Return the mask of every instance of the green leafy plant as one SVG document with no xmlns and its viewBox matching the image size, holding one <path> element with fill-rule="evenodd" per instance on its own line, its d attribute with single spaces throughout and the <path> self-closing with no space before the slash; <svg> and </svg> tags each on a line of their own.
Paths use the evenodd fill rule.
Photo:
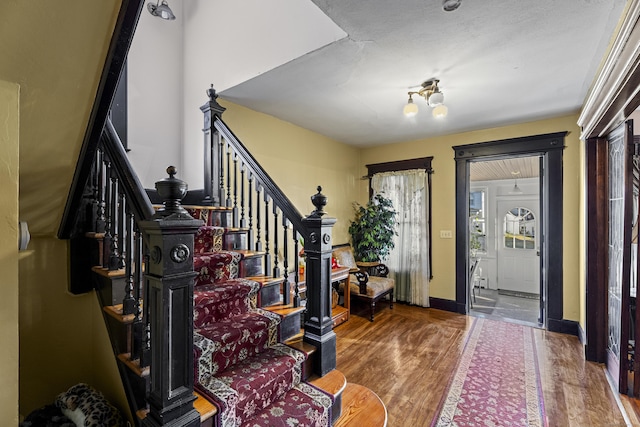
<svg viewBox="0 0 640 427">
<path fill-rule="evenodd" d="M 351 222 L 348 230 L 351 237 L 355 258 L 360 261 L 371 262 L 385 260 L 394 246 L 393 238 L 397 233 L 396 228 L 397 224 L 396 219 L 397 213 L 394 208 L 390 199 L 386 198 L 381 194 L 377 194 L 364 206 L 354 203 L 355 217 Z"/>
</svg>

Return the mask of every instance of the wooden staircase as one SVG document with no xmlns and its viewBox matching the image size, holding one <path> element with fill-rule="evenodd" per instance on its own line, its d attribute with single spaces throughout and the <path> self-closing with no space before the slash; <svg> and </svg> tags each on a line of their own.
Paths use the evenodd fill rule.
<svg viewBox="0 0 640 427">
<path fill-rule="evenodd" d="M 131 167 L 113 126 L 107 122 L 91 163 L 91 173 L 82 192 L 82 203 L 71 229 L 71 292 L 81 293 L 96 289 L 131 411 L 140 426 L 177 426 L 217 425 L 224 414 L 203 392 L 208 389 L 194 377 L 194 295 L 193 290 L 229 280 L 243 280 L 258 287 L 252 307 L 278 319 L 277 342 L 294 349 L 285 351 L 297 355 L 304 378 L 311 386 L 291 384 L 297 391 L 312 396 L 318 388 L 331 398 L 332 424 L 386 426 L 386 410 L 376 395 L 362 387 L 348 384 L 343 375 L 336 370 L 336 338 L 332 327 L 348 319 L 348 310 L 331 311 L 331 282 L 349 274 L 342 270 L 331 271 L 331 232 L 335 219 L 324 216 L 325 197 L 319 187 L 312 199 L 315 209 L 304 218 L 220 119 L 222 109 L 215 100 L 215 92 L 211 89 L 209 103 L 202 107 L 205 117 L 205 149 L 212 154 L 205 159 L 205 189 L 187 192 L 185 183 L 175 178 L 176 169 L 168 168 L 170 177 L 157 182 L 155 191 L 143 189 Z M 297 268 L 302 250 L 306 255 L 306 275 L 300 276 Z M 224 258 L 230 267 L 220 270 L 215 263 Z M 187 201 L 185 210 L 180 199 Z M 349 408 L 342 418 L 343 408 Z"/>
<path fill-rule="evenodd" d="M 134 359 L 127 337 L 131 336 L 136 315 L 123 313 L 123 303 L 116 303 L 124 298 L 123 285 L 126 281 L 126 269 L 110 270 L 99 265 L 92 268 L 96 285 L 110 333 L 112 344 L 122 371 L 125 371 L 131 388 L 141 394 L 149 389 L 150 370 L 148 366 L 142 367 L 139 359 Z M 335 400 L 333 411 L 335 415 L 334 425 L 349 426 L 386 426 L 386 411 L 384 405 L 374 393 L 360 385 L 348 384 L 343 374 L 337 370 L 333 370 L 321 377 L 314 375 L 307 378 L 309 383 L 331 395 Z M 283 303 L 282 288 L 283 278 L 265 275 L 260 264 L 255 263 L 251 268 L 239 268 L 240 273 L 249 270 L 257 275 L 246 278 L 261 284 L 257 300 L 257 306 L 277 315 L 281 318 L 279 329 L 280 341 L 298 350 L 306 355 L 304 370 L 307 374 L 313 372 L 313 358 L 316 351 L 316 347 L 304 341 L 302 325 L 305 307 Z M 219 408 L 199 392 L 195 391 L 193 405 L 200 415 L 200 421 L 203 426 L 215 426 Z M 228 248 L 228 242 L 246 242 L 247 230 L 233 229 L 223 231 L 221 248 Z M 236 245 L 233 250 L 243 254 L 243 260 L 260 260 L 264 253 L 250 251 Z M 86 236 L 96 240 L 93 248 L 101 248 L 104 244 L 103 235 L 94 233 Z M 148 416 L 149 408 L 143 407 L 135 412 L 140 424 Z M 200 207 L 190 206 L 187 210 L 197 218 Z M 144 399 L 137 397 L 139 407 L 144 405 Z M 228 239 L 224 237 L 230 231 L 234 237 Z"/>
</svg>

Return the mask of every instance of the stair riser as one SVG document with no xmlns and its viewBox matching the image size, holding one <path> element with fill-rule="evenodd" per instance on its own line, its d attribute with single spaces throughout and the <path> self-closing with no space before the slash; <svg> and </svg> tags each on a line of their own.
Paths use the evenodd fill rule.
<svg viewBox="0 0 640 427">
<path fill-rule="evenodd" d="M 280 283 L 275 283 L 273 284 L 268 284 L 263 286 L 260 290 L 258 302 L 258 307 L 266 307 L 280 303 Z"/>
<path fill-rule="evenodd" d="M 259 257 L 254 257 L 244 258 L 240 263 L 240 277 L 260 276 L 264 275 L 264 271 L 262 261 L 262 257 L 258 256 Z"/>
<path fill-rule="evenodd" d="M 125 296 L 126 280 L 124 276 L 114 277 L 109 278 L 98 274 L 94 274 L 94 285 L 97 292 L 99 292 L 101 300 L 105 305 L 113 305 L 122 304 Z"/>
<path fill-rule="evenodd" d="M 285 341 L 291 338 L 300 332 L 301 326 L 301 313 L 295 313 L 287 316 L 282 319 L 279 329 L 280 341 Z"/>
<path fill-rule="evenodd" d="M 224 233 L 223 241 L 223 248 L 226 250 L 244 250 L 248 249 L 248 238 L 247 231 L 236 231 Z"/>
<path fill-rule="evenodd" d="M 332 425 L 339 419 L 342 414 L 342 393 L 341 393 L 335 396 L 334 404 L 332 406 Z"/>
</svg>

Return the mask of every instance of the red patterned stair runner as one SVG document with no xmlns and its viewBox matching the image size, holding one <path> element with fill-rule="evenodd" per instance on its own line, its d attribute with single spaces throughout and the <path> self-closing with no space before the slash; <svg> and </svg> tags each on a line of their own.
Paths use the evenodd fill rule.
<svg viewBox="0 0 640 427">
<path fill-rule="evenodd" d="M 260 283 L 245 279 L 228 279 L 224 274 L 211 277 L 223 277 L 223 281 L 195 286 L 194 294 L 194 328 L 195 388 L 218 406 L 218 427 L 259 426 L 306 426 L 321 427 L 330 426 L 333 397 L 305 382 L 301 382 L 306 354 L 278 342 L 278 326 L 281 319 L 279 315 L 256 307 L 257 295 L 260 289 Z M 235 257 L 225 257 L 222 262 L 233 262 Z M 223 264 L 225 271 L 230 270 Z"/>
</svg>

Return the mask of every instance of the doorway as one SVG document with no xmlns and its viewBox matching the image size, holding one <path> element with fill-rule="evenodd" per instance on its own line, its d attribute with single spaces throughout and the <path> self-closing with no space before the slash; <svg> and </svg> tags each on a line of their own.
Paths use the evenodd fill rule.
<svg viewBox="0 0 640 427">
<path fill-rule="evenodd" d="M 469 222 L 469 194 L 471 183 L 469 178 L 470 164 L 477 161 L 494 160 L 506 157 L 539 156 L 541 161 L 540 209 L 539 216 L 541 223 L 538 227 L 545 239 L 541 240 L 539 245 L 543 292 L 544 300 L 540 305 L 543 310 L 541 317 L 544 321 L 548 330 L 573 334 L 577 334 L 575 322 L 563 321 L 563 209 L 562 160 L 565 132 L 553 133 L 452 147 L 455 153 L 456 171 L 456 304 L 458 313 L 469 314 L 470 271 L 469 246 L 470 239 Z"/>
<path fill-rule="evenodd" d="M 470 277 L 470 315 L 526 324 L 530 326 L 541 327 L 544 321 L 541 315 L 544 298 L 541 282 L 540 244 L 542 240 L 539 196 L 540 192 L 540 156 L 518 156 L 486 161 L 470 161 L 469 261 L 472 266 L 478 263 Z"/>
</svg>

